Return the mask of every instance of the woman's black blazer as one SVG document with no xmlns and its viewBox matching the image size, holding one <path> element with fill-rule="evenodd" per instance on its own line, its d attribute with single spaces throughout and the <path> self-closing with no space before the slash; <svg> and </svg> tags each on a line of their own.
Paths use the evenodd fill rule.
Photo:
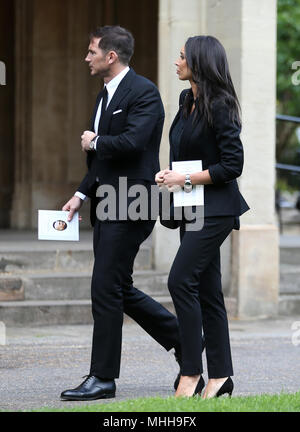
<svg viewBox="0 0 300 432">
<path fill-rule="evenodd" d="M 202 160 L 202 170 L 208 169 L 213 183 L 214 184 L 204 185 L 204 217 L 233 215 L 234 216 L 240 216 L 250 208 L 240 193 L 236 179 L 241 175 L 243 167 L 243 147 L 240 138 L 241 129 L 235 122 L 231 121 L 228 108 L 223 102 L 215 101 L 212 107 L 213 126 L 208 126 L 206 122 L 201 118 L 193 125 L 191 119 L 187 120 L 180 140 L 179 155 L 177 160 L 181 161 L 186 160 Z M 170 168 L 174 159 L 174 148 L 172 142 L 172 129 L 182 114 L 183 102 L 189 90 L 183 90 L 180 96 L 179 103 L 179 110 L 170 128 Z"/>
</svg>

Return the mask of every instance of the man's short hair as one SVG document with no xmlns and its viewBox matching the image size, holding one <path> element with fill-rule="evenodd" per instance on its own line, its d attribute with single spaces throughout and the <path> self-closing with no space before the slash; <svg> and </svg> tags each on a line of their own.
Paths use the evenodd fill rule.
<svg viewBox="0 0 300 432">
<path fill-rule="evenodd" d="M 99 27 L 90 33 L 90 40 L 97 38 L 101 38 L 99 42 L 99 46 L 104 52 L 113 51 L 117 53 L 120 62 L 125 65 L 128 65 L 133 54 L 134 50 L 134 39 L 130 31 L 126 29 L 119 26 L 110 26 L 108 25 L 106 26 Z"/>
</svg>

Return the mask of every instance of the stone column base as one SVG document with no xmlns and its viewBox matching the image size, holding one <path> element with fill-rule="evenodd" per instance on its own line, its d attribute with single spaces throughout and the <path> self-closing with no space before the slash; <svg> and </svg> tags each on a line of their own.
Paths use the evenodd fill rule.
<svg viewBox="0 0 300 432">
<path fill-rule="evenodd" d="M 160 271 L 169 272 L 180 244 L 179 229 L 172 230 L 165 227 L 160 224 L 159 220 L 157 220 L 155 227 L 153 231 L 153 242 L 154 266 L 156 270 Z"/>
<path fill-rule="evenodd" d="M 242 225 L 240 231 L 233 231 L 232 236 L 232 271 L 230 297 L 236 298 L 236 306 L 235 315 L 238 319 L 261 318 L 277 315 L 278 311 L 279 273 L 279 237 L 277 225 Z"/>
<path fill-rule="evenodd" d="M 179 233 L 179 229 L 174 230 L 168 229 L 161 225 L 159 221 L 157 221 L 153 233 L 153 259 L 154 267 L 157 271 L 170 273 L 169 272 L 180 244 Z M 221 263 L 222 287 L 225 299 L 228 303 L 228 297 L 230 294 L 231 268 L 231 236 L 228 237 L 221 246 L 220 250 L 221 254 Z M 230 303 L 230 315 L 234 314 L 236 302 L 234 298 L 233 307 Z"/>
</svg>

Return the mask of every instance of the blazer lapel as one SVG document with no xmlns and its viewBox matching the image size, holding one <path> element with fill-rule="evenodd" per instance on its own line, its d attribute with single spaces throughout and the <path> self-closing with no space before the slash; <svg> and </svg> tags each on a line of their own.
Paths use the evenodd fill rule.
<svg viewBox="0 0 300 432">
<path fill-rule="evenodd" d="M 169 160 L 170 168 L 171 170 L 171 166 L 174 159 L 173 148 L 172 135 L 172 131 L 174 127 L 178 121 L 180 117 L 182 110 L 182 104 L 180 104 L 179 107 L 179 109 L 174 119 L 170 128 L 169 135 L 170 149 Z"/>
<path fill-rule="evenodd" d="M 170 144 L 172 141 L 172 131 L 180 116 L 181 112 L 181 108 L 180 108 L 175 117 L 173 121 L 170 129 L 169 134 Z"/>
<path fill-rule="evenodd" d="M 120 83 L 111 100 L 103 116 L 100 121 L 98 133 L 100 135 L 104 135 L 108 132 L 113 112 L 117 109 L 119 105 L 122 100 L 131 90 L 131 85 L 135 75 L 137 74 L 131 68 Z"/>
</svg>

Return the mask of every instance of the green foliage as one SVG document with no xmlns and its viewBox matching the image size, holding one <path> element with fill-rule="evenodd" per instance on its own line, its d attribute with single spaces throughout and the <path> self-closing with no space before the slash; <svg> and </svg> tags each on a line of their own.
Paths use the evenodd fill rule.
<svg viewBox="0 0 300 432">
<path fill-rule="evenodd" d="M 300 62 L 299 36 L 300 22 L 300 0 L 278 0 L 277 3 L 277 113 L 282 114 L 300 117 L 300 83 L 296 85 L 300 77 L 299 73 L 300 67 L 294 62 Z M 299 143 L 296 137 L 295 131 L 299 124 L 285 121 L 277 121 L 276 140 L 276 158 L 278 162 L 293 164 L 298 164 L 297 150 L 299 147 Z M 293 84 L 292 77 L 296 78 Z M 295 64 L 296 69 L 291 68 Z"/>
<path fill-rule="evenodd" d="M 292 186 L 288 183 L 287 179 L 283 178 L 277 178 L 276 181 L 276 189 L 277 189 L 281 192 L 286 192 L 286 191 L 290 193 L 295 193 L 293 192 L 298 191 L 298 187 L 294 186 Z"/>
<path fill-rule="evenodd" d="M 277 93 L 278 113 L 300 117 L 300 85 L 294 85 L 292 82 L 292 75 L 296 72 L 292 68 L 292 64 L 296 61 L 300 61 L 299 37 L 300 21 L 300 0 L 278 0 L 277 31 Z"/>
</svg>

